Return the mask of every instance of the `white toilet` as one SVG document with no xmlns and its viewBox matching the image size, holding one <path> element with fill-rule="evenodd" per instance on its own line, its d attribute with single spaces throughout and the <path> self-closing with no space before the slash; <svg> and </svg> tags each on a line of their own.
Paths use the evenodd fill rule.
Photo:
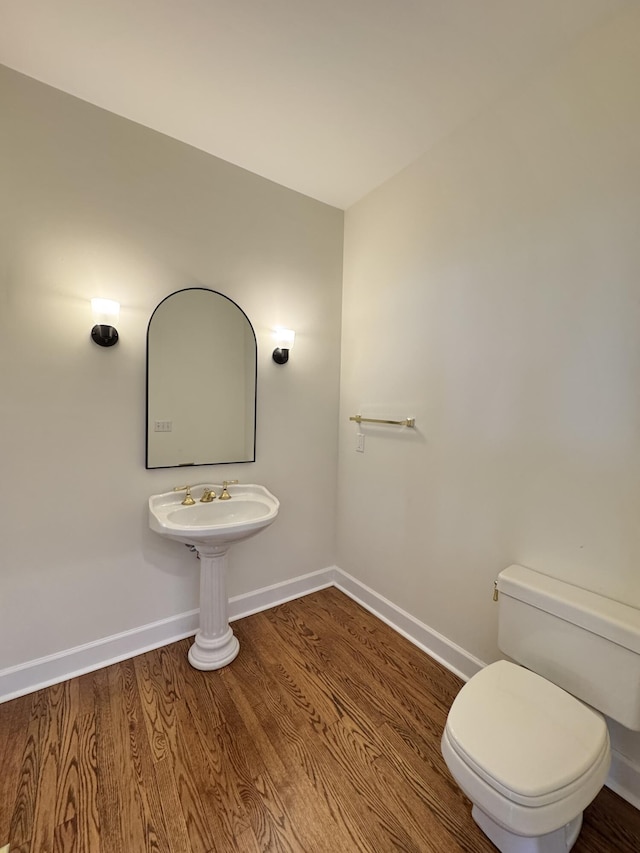
<svg viewBox="0 0 640 853">
<path fill-rule="evenodd" d="M 484 668 L 464 685 L 451 707 L 442 739 L 442 754 L 456 782 L 473 803 L 472 817 L 501 853 L 565 853 L 572 848 L 582 825 L 582 813 L 603 786 L 611 763 L 608 728 L 600 711 L 631 729 L 640 731 L 640 610 L 603 597 L 515 564 L 501 572 L 497 582 L 499 609 L 499 649 L 524 666 L 501 660 Z"/>
</svg>

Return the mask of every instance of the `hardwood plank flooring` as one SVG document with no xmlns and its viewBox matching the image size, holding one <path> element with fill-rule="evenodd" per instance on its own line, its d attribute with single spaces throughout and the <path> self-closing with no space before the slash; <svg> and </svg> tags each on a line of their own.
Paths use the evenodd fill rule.
<svg viewBox="0 0 640 853">
<path fill-rule="evenodd" d="M 495 849 L 471 820 L 469 804 L 450 777 L 440 753 L 440 739 L 449 706 L 462 684 L 456 677 L 337 590 L 327 589 L 233 623 L 242 648 L 237 659 L 222 671 L 205 673 L 192 669 L 185 658 L 191 641 L 184 641 L 0 705 L 0 847 L 8 842 L 12 853 L 212 853 L 273 851 L 277 853 L 490 853 Z M 605 787 L 585 813 L 584 827 L 574 853 L 638 853 L 640 849 L 640 813 Z"/>
</svg>

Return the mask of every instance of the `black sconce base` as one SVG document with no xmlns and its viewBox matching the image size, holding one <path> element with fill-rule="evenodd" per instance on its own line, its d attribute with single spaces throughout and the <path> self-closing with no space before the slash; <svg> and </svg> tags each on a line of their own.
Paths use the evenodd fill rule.
<svg viewBox="0 0 640 853">
<path fill-rule="evenodd" d="M 274 362 L 281 365 L 287 363 L 289 359 L 289 349 L 279 348 L 275 348 L 272 355 Z"/>
<path fill-rule="evenodd" d="M 100 346 L 105 347 L 110 347 L 116 344 L 119 338 L 117 330 L 113 326 L 101 324 L 97 324 L 92 328 L 91 337 L 94 342 Z"/>
</svg>

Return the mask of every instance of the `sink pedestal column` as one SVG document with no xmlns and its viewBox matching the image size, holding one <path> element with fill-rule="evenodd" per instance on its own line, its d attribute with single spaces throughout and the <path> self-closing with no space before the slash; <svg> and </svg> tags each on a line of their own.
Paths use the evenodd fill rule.
<svg viewBox="0 0 640 853">
<path fill-rule="evenodd" d="M 236 657 L 239 651 L 239 643 L 229 624 L 228 615 L 228 603 L 226 591 L 226 569 L 228 544 L 214 545 L 203 545 L 197 548 L 200 558 L 200 628 L 188 653 L 189 662 L 195 668 L 201 670 L 214 670 L 224 667 Z"/>
</svg>

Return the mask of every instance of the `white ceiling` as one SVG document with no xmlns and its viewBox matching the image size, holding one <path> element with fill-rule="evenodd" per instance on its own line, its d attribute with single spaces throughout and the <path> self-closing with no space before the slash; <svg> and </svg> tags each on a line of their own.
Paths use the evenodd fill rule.
<svg viewBox="0 0 640 853">
<path fill-rule="evenodd" d="M 0 0 L 0 63 L 334 206 L 345 208 L 398 171 L 517 84 L 518 79 L 559 57 L 580 36 L 635 0 Z"/>
</svg>

